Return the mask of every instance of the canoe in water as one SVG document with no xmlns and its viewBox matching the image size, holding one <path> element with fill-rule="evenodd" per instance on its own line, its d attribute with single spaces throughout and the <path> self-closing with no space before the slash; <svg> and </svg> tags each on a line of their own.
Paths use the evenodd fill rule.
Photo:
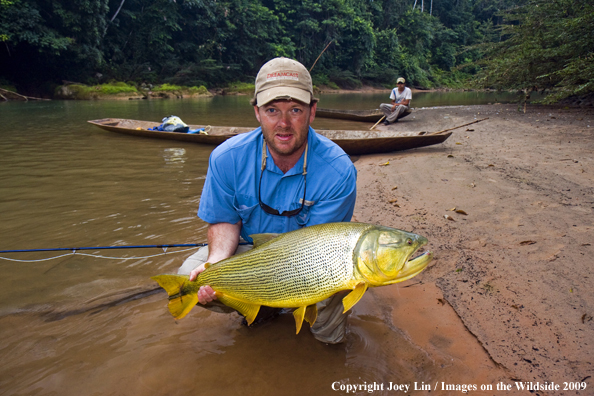
<svg viewBox="0 0 594 396">
<path fill-rule="evenodd" d="M 317 108 L 316 113 L 316 117 L 350 120 L 352 121 L 371 122 L 376 122 L 380 120 L 384 115 L 382 111 L 378 109 L 368 110 L 345 110 L 331 109 Z M 403 118 L 411 114 L 412 110 L 410 109 L 404 113 L 404 115 L 399 118 Z"/>
<path fill-rule="evenodd" d="M 368 131 L 342 130 L 324 130 L 316 129 L 317 133 L 330 139 L 343 149 L 349 155 L 373 154 L 404 150 L 433 145 L 444 142 L 452 133 L 451 131 L 442 133 L 414 132 L 382 131 L 372 130 Z M 157 131 L 147 130 L 162 124 L 157 122 L 112 118 L 87 121 L 107 131 L 135 136 L 174 140 L 211 145 L 219 145 L 227 139 L 238 134 L 249 132 L 255 128 L 249 127 L 208 126 L 189 125 L 190 129 L 206 128 L 209 134 L 192 134 L 176 132 Z"/>
</svg>

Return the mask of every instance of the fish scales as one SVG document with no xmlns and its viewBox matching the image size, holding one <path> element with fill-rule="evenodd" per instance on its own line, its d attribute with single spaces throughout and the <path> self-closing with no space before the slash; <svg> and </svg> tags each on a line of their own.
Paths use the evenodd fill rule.
<svg viewBox="0 0 594 396">
<path fill-rule="evenodd" d="M 200 283 L 209 285 L 219 292 L 225 293 L 232 290 L 234 296 L 243 300 L 264 305 L 283 307 L 293 305 L 297 302 L 301 304 L 312 303 L 323 297 L 327 297 L 339 290 L 354 276 L 353 252 L 362 233 L 371 226 L 362 223 L 359 227 L 327 227 L 321 230 L 312 229 L 313 235 L 308 236 L 291 234 L 284 234 L 275 239 L 273 244 L 267 243 L 256 249 L 246 253 L 220 266 L 215 264 L 198 277 Z M 271 288 L 271 284 L 276 286 Z"/>
</svg>

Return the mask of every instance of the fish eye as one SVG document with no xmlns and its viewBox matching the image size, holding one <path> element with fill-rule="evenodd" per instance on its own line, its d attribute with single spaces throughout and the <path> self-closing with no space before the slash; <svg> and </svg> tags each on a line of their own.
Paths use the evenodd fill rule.
<svg viewBox="0 0 594 396">
<path fill-rule="evenodd" d="M 408 238 L 406 242 L 408 245 L 412 245 L 413 243 L 413 242 L 411 238 Z"/>
</svg>

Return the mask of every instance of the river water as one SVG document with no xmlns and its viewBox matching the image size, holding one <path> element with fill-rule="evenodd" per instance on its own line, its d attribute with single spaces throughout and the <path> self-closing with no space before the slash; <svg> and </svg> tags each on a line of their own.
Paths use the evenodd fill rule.
<svg viewBox="0 0 594 396">
<path fill-rule="evenodd" d="M 296 337 L 292 315 L 283 315 L 274 322 L 253 329 L 241 326 L 238 315 L 223 315 L 196 308 L 184 320 L 176 321 L 167 313 L 165 293 L 149 292 L 155 285 L 149 276 L 173 272 L 193 250 L 140 249 L 21 253 L 1 253 L 0 302 L 0 395 L 169 395 L 204 394 L 315 395 L 334 394 L 331 384 L 431 381 L 439 367 L 386 322 L 390 307 L 375 301 L 372 294 L 356 305 L 350 319 L 351 332 L 345 345 L 328 346 L 313 340 L 306 326 Z M 212 98 L 185 100 L 0 103 L 0 250 L 63 247 L 198 243 L 206 240 L 206 224 L 195 217 L 212 147 L 180 142 L 136 138 L 103 131 L 85 121 L 110 117 L 157 121 L 173 113 L 189 124 L 258 126 L 246 96 L 220 96 Z M 513 95 L 465 93 L 415 93 L 413 107 L 501 102 L 515 99 Z M 386 99 L 387 93 L 322 95 L 320 107 L 370 109 Z M 361 129 L 361 124 L 317 119 L 314 128 Z"/>
</svg>

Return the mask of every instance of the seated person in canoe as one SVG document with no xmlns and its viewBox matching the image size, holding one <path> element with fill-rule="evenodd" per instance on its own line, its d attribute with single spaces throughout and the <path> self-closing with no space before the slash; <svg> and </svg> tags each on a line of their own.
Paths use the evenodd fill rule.
<svg viewBox="0 0 594 396">
<path fill-rule="evenodd" d="M 393 88 L 390 95 L 391 103 L 383 103 L 379 106 L 385 116 L 384 125 L 389 125 L 392 123 L 398 122 L 398 119 L 410 114 L 410 102 L 412 98 L 412 92 L 409 88 L 405 86 L 405 79 L 401 77 L 397 79 L 397 87 Z"/>
</svg>

